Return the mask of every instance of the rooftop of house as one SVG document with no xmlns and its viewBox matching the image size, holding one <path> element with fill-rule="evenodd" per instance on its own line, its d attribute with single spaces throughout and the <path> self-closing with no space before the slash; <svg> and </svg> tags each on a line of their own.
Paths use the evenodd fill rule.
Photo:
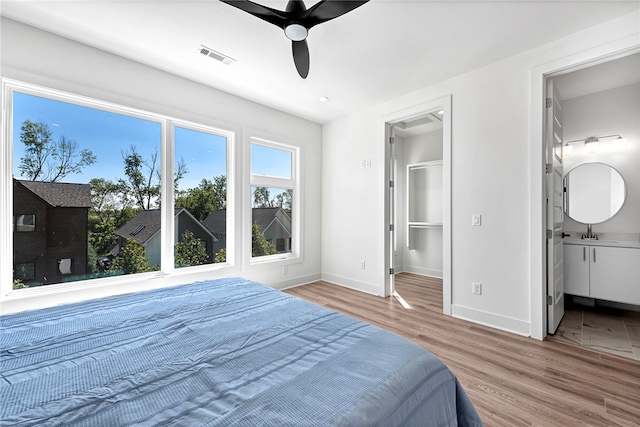
<svg viewBox="0 0 640 427">
<path fill-rule="evenodd" d="M 49 182 L 21 180 L 13 180 L 20 184 L 40 198 L 52 207 L 90 208 L 92 206 L 91 199 L 91 186 L 88 184 Z"/>
</svg>

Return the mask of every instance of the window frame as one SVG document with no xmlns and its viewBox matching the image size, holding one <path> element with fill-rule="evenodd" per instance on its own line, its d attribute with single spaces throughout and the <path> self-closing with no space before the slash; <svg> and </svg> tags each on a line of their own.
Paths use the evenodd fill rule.
<svg viewBox="0 0 640 427">
<path fill-rule="evenodd" d="M 37 223 L 35 222 L 37 221 L 36 214 L 18 214 L 14 216 L 15 220 L 14 225 L 14 232 L 19 233 L 28 233 L 35 232 Z M 33 217 L 33 225 L 25 225 L 23 220 L 21 224 L 20 218 L 24 218 L 26 217 Z M 31 227 L 28 229 L 19 229 L 19 227 Z"/>
<path fill-rule="evenodd" d="M 178 127 L 198 132 L 213 134 L 226 138 L 226 183 L 227 187 L 226 214 L 226 233 L 227 237 L 226 246 L 226 263 L 215 263 L 215 259 L 211 264 L 205 264 L 198 266 L 194 266 L 175 268 L 174 264 L 173 237 L 168 249 L 171 257 L 171 270 L 186 273 L 191 272 L 217 270 L 223 268 L 230 268 L 235 266 L 236 230 L 236 217 L 235 176 L 236 172 L 235 151 L 235 132 L 193 122 L 179 119 L 171 119 L 169 125 L 170 136 L 175 148 L 175 128 Z M 170 167 L 171 185 L 172 190 L 170 196 L 171 205 L 175 206 L 175 193 L 173 183 L 173 177 L 175 162 L 175 150 L 169 150 L 167 157 L 167 167 Z M 169 221 L 174 226 L 173 213 Z M 174 231 L 172 228 L 170 236 L 174 236 Z"/>
<path fill-rule="evenodd" d="M 253 135 L 248 138 L 247 150 L 247 172 L 249 176 L 245 200 L 248 206 L 244 229 L 246 233 L 245 244 L 245 258 L 250 266 L 256 266 L 268 263 L 279 262 L 289 264 L 303 261 L 302 222 L 302 195 L 300 190 L 302 186 L 300 170 L 301 158 L 301 147 L 292 143 L 278 142 L 271 138 Z M 256 257 L 252 257 L 251 230 L 252 224 L 253 192 L 252 187 L 260 187 L 284 189 L 292 189 L 291 237 L 290 252 Z M 258 175 L 252 174 L 252 147 L 254 145 L 290 152 L 291 156 L 291 178 L 286 178 Z"/>
<path fill-rule="evenodd" d="M 15 224 L 13 212 L 13 109 L 13 94 L 17 92 L 61 102 L 154 122 L 160 123 L 161 189 L 161 265 L 159 271 L 58 283 L 39 287 L 13 290 L 13 257 L 1 257 L 0 262 L 0 301 L 9 299 L 51 294 L 71 290 L 87 289 L 109 286 L 116 287 L 155 278 L 160 278 L 190 274 L 200 271 L 212 271 L 235 266 L 234 258 L 237 234 L 235 230 L 235 217 L 236 207 L 234 194 L 236 174 L 235 157 L 235 147 L 236 131 L 193 122 L 102 100 L 7 78 L 0 78 L 3 127 L 0 137 L 3 142 L 0 152 L 0 174 L 3 178 L 1 186 L 3 197 L 1 201 L 6 208 L 0 210 L 0 252 L 13 254 L 13 236 Z M 179 269 L 174 268 L 173 234 L 174 230 L 174 186 L 173 178 L 175 157 L 174 152 L 175 141 L 173 131 L 176 126 L 216 134 L 226 138 L 227 188 L 227 262 Z"/>
</svg>

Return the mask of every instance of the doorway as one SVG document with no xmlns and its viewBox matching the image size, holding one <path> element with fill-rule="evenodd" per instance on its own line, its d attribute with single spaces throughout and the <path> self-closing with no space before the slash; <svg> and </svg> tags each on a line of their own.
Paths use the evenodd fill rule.
<svg viewBox="0 0 640 427">
<path fill-rule="evenodd" d="M 561 245 L 556 245 L 554 240 L 565 230 L 554 227 L 558 214 L 554 216 L 547 201 L 553 198 L 553 192 L 547 178 L 555 169 L 549 161 L 554 152 L 546 149 L 546 140 L 550 140 L 554 136 L 548 123 L 553 123 L 548 118 L 548 107 L 555 104 L 545 100 L 549 97 L 549 84 L 553 85 L 566 98 L 570 92 L 584 94 L 607 90 L 606 85 L 625 85 L 623 76 L 623 82 L 613 81 L 611 71 L 599 74 L 598 69 L 606 69 L 615 61 L 638 53 L 638 45 L 623 47 L 616 43 L 596 51 L 583 53 L 535 68 L 532 73 L 533 79 L 532 86 L 533 90 L 532 123 L 540 123 L 540 127 L 533 126 L 532 143 L 532 184 L 531 191 L 533 200 L 540 194 L 541 210 L 532 209 L 532 237 L 531 336 L 541 340 L 556 327 L 551 322 L 558 322 L 558 304 L 564 295 L 564 288 L 553 281 L 561 277 L 563 266 L 556 263 L 560 260 L 563 264 Z M 638 72 L 630 73 L 637 80 Z M 567 140 L 572 139 L 571 135 L 565 135 Z M 618 70 L 613 75 L 619 75 Z M 550 274 L 555 270 L 557 274 Z M 560 216 L 564 215 L 561 209 Z"/>
<path fill-rule="evenodd" d="M 407 309 L 410 303 L 403 300 L 401 295 L 395 294 L 394 281 L 395 273 L 406 272 L 441 278 L 443 283 L 443 313 L 451 315 L 451 168 L 451 97 L 450 96 L 394 113 L 384 117 L 385 181 L 385 267 L 384 297 L 394 295 Z"/>
</svg>

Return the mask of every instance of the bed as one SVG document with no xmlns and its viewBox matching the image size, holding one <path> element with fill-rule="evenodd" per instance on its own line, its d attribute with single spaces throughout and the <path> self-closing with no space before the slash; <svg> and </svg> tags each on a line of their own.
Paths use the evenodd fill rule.
<svg viewBox="0 0 640 427">
<path fill-rule="evenodd" d="M 2 426 L 202 426 L 482 426 L 476 412 L 452 372 L 436 356 L 406 340 L 388 332 L 243 278 L 225 278 L 0 316 L 0 390 Z"/>
</svg>

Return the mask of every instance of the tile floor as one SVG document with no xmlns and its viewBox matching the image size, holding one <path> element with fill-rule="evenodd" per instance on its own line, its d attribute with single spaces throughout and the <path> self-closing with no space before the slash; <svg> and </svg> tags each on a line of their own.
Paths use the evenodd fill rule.
<svg viewBox="0 0 640 427">
<path fill-rule="evenodd" d="M 590 348 L 597 351 L 615 354 L 640 361 L 640 312 L 629 311 L 602 307 L 586 307 L 578 305 L 572 305 L 565 308 L 565 315 L 555 334 L 557 338 L 569 340 L 586 348 Z"/>
</svg>

